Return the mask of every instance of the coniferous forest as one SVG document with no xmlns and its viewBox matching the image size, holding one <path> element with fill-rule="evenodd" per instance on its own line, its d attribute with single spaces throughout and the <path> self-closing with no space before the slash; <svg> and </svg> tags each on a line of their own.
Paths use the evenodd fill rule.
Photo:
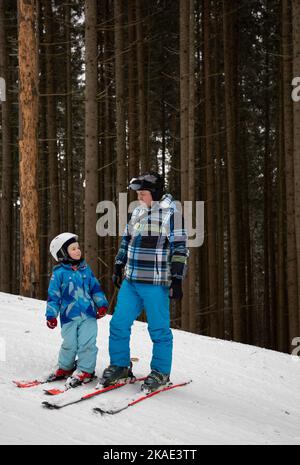
<svg viewBox="0 0 300 465">
<path fill-rule="evenodd" d="M 0 0 L 1 141 L 0 146 L 0 291 L 45 300 L 53 263 L 49 251 L 49 243 L 54 236 L 64 231 L 78 233 L 84 256 L 103 285 L 113 311 L 116 294 L 111 278 L 120 235 L 101 237 L 95 231 L 100 215 L 97 204 L 106 199 L 118 205 L 119 193 L 126 193 L 129 179 L 147 171 L 157 171 L 165 176 L 165 188 L 179 201 L 204 202 L 204 240 L 201 246 L 191 247 L 183 300 L 171 306 L 171 326 L 204 335 L 251 344 L 291 353 L 300 331 L 300 0 L 150 0 Z M 129 200 L 136 199 L 130 192 Z"/>
</svg>

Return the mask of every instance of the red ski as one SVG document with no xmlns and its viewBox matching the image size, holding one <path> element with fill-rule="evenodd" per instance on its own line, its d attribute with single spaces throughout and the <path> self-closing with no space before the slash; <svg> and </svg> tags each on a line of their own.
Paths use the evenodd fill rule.
<svg viewBox="0 0 300 465">
<path fill-rule="evenodd" d="M 103 393 L 108 392 L 112 390 L 120 388 L 129 384 L 134 384 L 135 382 L 142 381 L 146 378 L 144 377 L 142 378 L 134 378 L 127 381 L 106 387 L 101 389 L 97 389 L 86 394 L 78 398 L 79 399 L 68 401 L 70 402 L 60 403 L 50 402 L 46 401 L 42 402 L 43 407 L 50 409 L 60 409 L 70 405 L 78 403 L 82 401 L 86 400 Z"/>
<path fill-rule="evenodd" d="M 41 385 L 41 381 L 36 380 L 30 381 L 13 381 L 15 380 L 11 381 L 19 388 L 27 388 L 39 385 L 40 383 Z"/>
<path fill-rule="evenodd" d="M 189 380 L 189 381 L 182 383 L 174 385 L 168 385 L 165 387 L 145 395 L 145 394 L 140 395 L 136 398 L 128 403 L 124 406 L 119 408 L 113 409 L 104 409 L 97 407 L 93 409 L 94 412 L 99 413 L 103 415 L 107 414 L 112 415 L 116 414 L 130 407 L 135 405 L 140 402 L 156 395 L 162 392 L 164 392 L 180 387 L 185 386 L 191 383 L 192 381 L 193 380 Z"/>
<path fill-rule="evenodd" d="M 38 380 L 24 381 L 17 381 L 13 380 L 12 382 L 19 388 L 28 388 L 43 384 L 45 384 L 57 381 L 65 381 L 65 379 L 61 379 L 53 378 L 55 379 L 49 378 L 45 379 Z"/>
<path fill-rule="evenodd" d="M 44 389 L 44 393 L 47 395 L 53 395 L 51 396 L 62 394 L 66 392 L 68 390 L 66 389 L 60 389 L 54 388 L 52 389 Z"/>
</svg>

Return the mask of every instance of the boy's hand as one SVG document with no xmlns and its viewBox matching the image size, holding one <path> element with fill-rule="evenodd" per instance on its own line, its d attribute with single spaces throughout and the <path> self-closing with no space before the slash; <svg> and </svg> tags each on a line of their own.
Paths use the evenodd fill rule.
<svg viewBox="0 0 300 465">
<path fill-rule="evenodd" d="M 47 323 L 48 328 L 53 329 L 57 326 L 57 319 L 53 317 L 48 319 L 47 320 L 46 325 Z"/>
<path fill-rule="evenodd" d="M 100 319 L 104 317 L 107 313 L 107 307 L 103 306 L 99 308 L 98 307 L 96 315 L 96 319 Z"/>
</svg>

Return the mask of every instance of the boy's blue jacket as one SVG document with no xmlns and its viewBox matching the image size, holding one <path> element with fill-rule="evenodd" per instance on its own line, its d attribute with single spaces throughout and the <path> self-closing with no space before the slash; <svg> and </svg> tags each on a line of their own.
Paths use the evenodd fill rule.
<svg viewBox="0 0 300 465">
<path fill-rule="evenodd" d="M 75 318 L 84 314 L 89 317 L 96 317 L 96 309 L 102 306 L 108 306 L 107 300 L 98 280 L 95 277 L 91 269 L 83 259 L 77 269 L 70 264 L 66 264 L 62 263 L 54 267 L 48 290 L 48 296 L 46 312 L 47 319 L 52 318 L 57 318 L 60 314 L 61 325 L 70 322 Z"/>
</svg>

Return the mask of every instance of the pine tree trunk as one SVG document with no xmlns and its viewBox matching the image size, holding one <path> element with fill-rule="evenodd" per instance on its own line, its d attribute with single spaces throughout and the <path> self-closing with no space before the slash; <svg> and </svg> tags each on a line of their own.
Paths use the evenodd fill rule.
<svg viewBox="0 0 300 465">
<path fill-rule="evenodd" d="M 184 0 L 180 0 L 180 142 L 180 149 L 181 153 L 180 157 L 181 185 L 181 202 L 183 206 L 185 201 L 187 201 L 189 192 L 188 189 L 189 184 L 188 175 L 189 133 L 189 48 L 189 23 L 190 19 L 189 12 L 189 3 Z M 185 331 L 190 329 L 189 317 L 190 313 L 189 298 L 189 275 L 183 283 L 183 292 L 184 296 L 182 302 L 182 321 L 181 326 Z"/>
<path fill-rule="evenodd" d="M 29 297 L 39 297 L 39 270 L 38 205 L 37 176 L 38 142 L 38 77 L 36 31 L 36 14 L 34 1 L 18 0 L 18 7 L 19 22 L 18 31 L 19 86 L 20 133 L 19 138 L 20 164 L 19 172 L 20 176 L 19 180 L 21 211 L 20 219 L 21 241 L 21 262 L 20 291 L 22 295 Z"/>
<path fill-rule="evenodd" d="M 269 58 L 268 33 L 266 33 L 266 50 L 265 67 L 266 67 L 264 80 L 265 96 L 265 136 L 264 159 L 264 331 L 263 331 L 265 339 L 263 343 L 264 347 L 270 348 L 271 336 L 271 303 L 270 298 L 271 294 L 270 283 L 270 276 L 271 272 L 270 265 L 270 234 L 272 210 L 271 205 L 271 193 L 270 172 L 271 168 L 270 163 L 270 118 L 269 89 L 269 75 L 270 71 L 269 66 Z"/>
<path fill-rule="evenodd" d="M 74 194 L 73 175 L 72 132 L 72 83 L 71 44 L 71 5 L 68 3 L 64 5 L 65 10 L 64 14 L 65 22 L 64 26 L 65 28 L 65 38 L 66 44 L 65 48 L 66 52 L 66 73 L 65 77 L 66 81 L 65 115 L 65 128 L 66 136 L 65 134 L 66 141 L 65 145 L 66 167 L 67 171 L 66 175 L 67 183 L 67 203 L 66 207 L 67 227 L 68 231 L 74 231 Z"/>
<path fill-rule="evenodd" d="M 135 32 L 136 29 L 135 24 L 135 0 L 128 0 L 128 39 L 129 43 L 128 62 L 128 141 L 129 151 L 128 155 L 129 159 L 128 165 L 129 179 L 130 179 L 138 175 L 138 162 L 136 150 L 137 146 L 136 141 L 136 129 L 137 125 L 136 112 L 136 103 L 135 99 L 136 93 L 136 50 L 135 43 L 136 39 Z M 136 200 L 136 194 L 131 190 L 129 193 L 130 201 Z"/>
<path fill-rule="evenodd" d="M 136 0 L 136 23 L 137 45 L 137 65 L 138 87 L 138 109 L 139 131 L 139 156 L 141 167 L 141 172 L 143 173 L 149 169 L 149 164 L 147 148 L 148 147 L 147 138 L 147 125 L 145 83 L 144 55 L 143 32 L 143 26 L 141 10 L 141 4 L 140 0 Z"/>
<path fill-rule="evenodd" d="M 282 77 L 283 67 L 281 62 L 280 72 L 281 71 L 279 103 L 279 120 L 278 127 L 279 131 L 278 156 L 278 215 L 277 264 L 277 316 L 276 335 L 277 333 L 276 346 L 277 350 L 283 352 L 287 352 L 289 349 L 288 339 L 286 301 L 286 258 L 285 209 L 285 193 L 286 189 L 285 184 L 284 161 L 284 139 L 283 116 L 283 79 Z M 283 56 L 283 48 L 281 54 Z"/>
<path fill-rule="evenodd" d="M 264 273 L 265 283 L 264 288 L 265 328 L 265 347 L 275 349 L 276 307 L 277 303 L 274 297 L 275 291 L 275 285 L 276 275 L 275 277 L 274 240 L 273 209 L 273 204 L 272 200 L 273 196 L 273 184 L 272 180 L 273 176 L 271 141 L 271 113 L 270 76 L 271 72 L 270 53 L 271 41 L 270 43 L 269 32 L 265 29 L 264 40 L 266 52 L 265 59 L 265 76 L 264 80 L 265 98 L 265 136 L 264 159 L 264 258 L 265 268 Z M 270 23 L 270 2 L 266 1 L 266 24 Z"/>
<path fill-rule="evenodd" d="M 47 132 L 48 146 L 49 168 L 50 198 L 50 215 L 49 234 L 51 239 L 60 233 L 60 211 L 59 194 L 60 192 L 58 170 L 57 150 L 57 137 L 56 114 L 56 98 L 53 94 L 55 93 L 54 66 L 53 27 L 53 20 L 52 1 L 44 0 L 45 22 L 45 47 L 44 47 L 46 55 L 46 90 L 47 112 L 46 116 L 47 120 Z"/>
<path fill-rule="evenodd" d="M 84 230 L 84 255 L 95 274 L 98 274 L 98 238 L 96 232 L 96 208 L 98 201 L 98 110 L 97 95 L 98 81 L 97 58 L 97 0 L 89 0 L 85 5 L 85 34 L 86 56 L 85 66 L 86 70 L 85 107 L 85 207 Z"/>
<path fill-rule="evenodd" d="M 229 3 L 225 0 L 223 0 L 224 28 L 224 55 L 225 77 L 225 96 L 226 118 L 227 154 L 227 159 L 229 207 L 230 250 L 231 256 L 231 275 L 232 295 L 233 329 L 234 340 L 238 342 L 242 342 L 241 305 L 241 288 L 239 264 L 240 264 L 239 255 L 240 248 L 239 243 L 237 207 L 237 185 L 235 173 L 236 159 L 236 115 L 235 111 L 237 104 L 236 100 L 235 81 L 235 76 L 236 70 L 234 66 L 234 40 L 235 16 L 233 12 L 236 8 L 236 0 Z"/>
<path fill-rule="evenodd" d="M 204 73 L 205 95 L 205 122 L 206 144 L 206 161 L 207 169 L 206 174 L 207 198 L 206 202 L 207 214 L 206 213 L 208 236 L 207 234 L 208 248 L 208 274 L 209 296 L 210 328 L 210 336 L 215 337 L 219 337 L 219 327 L 217 307 L 218 290 L 216 252 L 216 247 L 215 202 L 215 183 L 214 160 L 213 137 L 212 90 L 211 65 L 210 61 L 211 59 L 212 49 L 210 45 L 212 39 L 210 29 L 210 0 L 204 0 L 203 5 L 204 41 Z"/>
<path fill-rule="evenodd" d="M 286 183 L 286 207 L 287 241 L 287 281 L 288 303 L 289 325 L 289 344 L 291 344 L 293 338 L 299 336 L 298 331 L 299 326 L 298 303 L 297 274 L 296 242 L 295 227 L 295 198 L 293 146 L 293 108 L 291 102 L 291 84 L 293 75 L 292 52 L 291 45 L 292 41 L 291 30 L 291 21 L 290 0 L 282 0 L 283 14 L 283 31 L 282 35 L 283 47 L 283 114 L 284 136 L 285 167 Z"/>
<path fill-rule="evenodd" d="M 239 160 L 240 168 L 240 176 L 243 180 L 243 184 L 241 188 L 241 195 L 240 195 L 242 207 L 241 224 L 242 222 L 241 228 L 242 234 L 241 239 L 242 251 L 242 264 L 241 271 L 244 275 L 245 301 L 244 319 L 245 325 L 245 333 L 244 342 L 251 343 L 253 332 L 253 290 L 252 275 L 251 246 L 251 231 L 249 206 L 249 189 L 248 182 L 249 178 L 248 167 L 248 157 L 249 157 L 247 145 L 247 127 L 245 123 L 240 124 L 241 131 L 240 144 L 240 151 L 241 155 Z"/>
<path fill-rule="evenodd" d="M 215 142 L 216 164 L 215 182 L 216 202 L 216 222 L 217 244 L 217 249 L 216 253 L 218 270 L 217 275 L 218 290 L 217 305 L 219 324 L 219 337 L 225 338 L 224 323 L 224 246 L 224 207 L 223 180 L 224 174 L 222 152 L 221 125 L 221 98 L 220 91 L 222 93 L 220 77 L 218 71 L 221 66 L 221 41 L 218 32 L 222 19 L 222 15 L 219 10 L 219 6 L 216 2 L 213 10 L 215 18 L 213 24 L 214 48 L 214 90 L 215 112 L 214 122 Z"/>
<path fill-rule="evenodd" d="M 116 141 L 117 163 L 116 191 L 117 195 L 122 192 L 125 192 L 127 181 L 125 165 L 126 167 L 126 139 L 125 116 L 124 72 L 124 62 L 123 55 L 124 51 L 123 32 L 123 15 L 122 6 L 123 2 L 120 0 L 115 0 L 114 3 L 115 31 L 115 71 L 116 93 L 116 128 L 117 136 Z"/>
<path fill-rule="evenodd" d="M 10 113 L 11 105 L 9 92 L 10 84 L 8 69 L 7 43 L 6 41 L 7 33 L 5 25 L 5 19 L 4 0 L 0 0 L 0 77 L 4 79 L 6 87 L 6 99 L 0 103 L 2 115 L 1 131 L 2 135 L 2 159 L 1 200 L 1 212 L 0 231 L 1 243 L 0 266 L 0 288 L 2 292 L 10 293 L 12 289 L 12 241 L 11 239 L 13 202 L 12 204 L 13 184 L 13 170 L 11 144 Z"/>
<path fill-rule="evenodd" d="M 295 224 L 296 246 L 297 268 L 298 298 L 298 336 L 300 329 L 300 251 L 300 108 L 299 103 L 293 103 L 294 133 L 294 145 L 293 149 L 294 153 L 294 187 L 295 209 Z M 293 76 L 300 76 L 300 5 L 299 1 L 293 0 L 292 3 L 293 31 Z"/>
<path fill-rule="evenodd" d="M 48 277 L 48 265 L 50 260 L 49 251 L 49 239 L 48 234 L 49 230 L 48 225 L 49 210 L 48 189 L 48 153 L 47 149 L 46 104 L 46 99 L 42 97 L 39 101 L 39 113 L 40 117 L 39 122 L 39 136 L 40 140 L 39 147 L 39 217 L 40 230 L 39 228 L 40 240 L 40 294 L 42 299 L 47 299 Z M 39 82 L 39 90 L 40 94 L 46 94 L 46 69 L 45 54 L 41 52 L 39 60 L 39 68 L 41 78 Z M 39 42 L 43 45 L 44 25 L 44 19 L 43 15 L 42 2 L 38 2 L 38 15 L 39 37 Z"/>
<path fill-rule="evenodd" d="M 189 115 L 188 132 L 189 141 L 188 164 L 188 200 L 192 201 L 193 209 L 193 217 L 194 219 L 195 207 L 194 209 L 195 199 L 195 19 L 194 0 L 190 0 L 189 17 Z M 189 331 L 196 333 L 196 303 L 195 286 L 196 266 L 196 247 L 190 247 L 189 268 Z"/>
<path fill-rule="evenodd" d="M 216 228 L 217 232 L 217 257 L 218 269 L 217 278 L 218 288 L 217 305 L 219 324 L 219 337 L 224 338 L 224 246 L 224 211 L 223 188 L 223 181 L 224 171 L 222 166 L 223 164 L 221 149 L 221 144 L 219 136 L 217 134 L 216 141 L 216 157 L 217 161 L 216 176 L 216 191 L 217 213 L 217 224 Z M 217 116 L 220 110 L 218 93 L 219 91 L 219 86 L 217 86 L 215 93 L 217 101 L 216 102 L 216 114 Z M 220 130 L 220 125 L 216 115 L 216 132 L 218 134 Z"/>
<path fill-rule="evenodd" d="M 104 198 L 107 200 L 113 200 L 114 196 L 114 189 L 115 169 L 113 164 L 114 153 L 112 140 L 113 128 L 113 116 L 112 99 L 110 83 L 110 50 L 112 46 L 112 41 L 113 41 L 111 32 L 106 28 L 104 32 L 104 81 L 105 95 L 104 118 L 104 135 L 105 139 L 104 143 L 105 163 L 106 168 L 101 172 L 106 181 L 104 184 Z M 109 267 L 108 272 L 108 282 L 106 285 L 106 289 L 109 295 L 113 295 L 114 287 L 111 278 L 113 273 L 113 269 L 115 254 L 114 246 L 116 238 L 109 236 L 106 241 L 108 249 L 108 263 Z M 108 21 L 110 16 L 109 2 L 106 0 L 106 21 Z"/>
</svg>

